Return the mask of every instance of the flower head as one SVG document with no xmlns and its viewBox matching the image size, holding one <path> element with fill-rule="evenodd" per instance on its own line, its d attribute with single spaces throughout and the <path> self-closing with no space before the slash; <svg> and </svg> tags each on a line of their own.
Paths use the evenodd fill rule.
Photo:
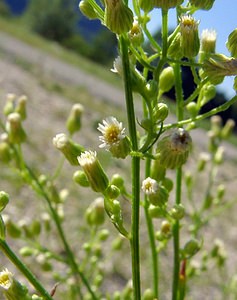
<svg viewBox="0 0 237 300">
<path fill-rule="evenodd" d="M 143 179 L 142 186 L 142 190 L 143 190 L 145 194 L 149 195 L 151 194 L 155 194 L 158 188 L 158 184 L 157 181 L 149 177 L 147 177 L 144 181 Z"/>
<path fill-rule="evenodd" d="M 114 117 L 109 117 L 104 120 L 103 119 L 103 124 L 99 124 L 98 129 L 103 135 L 99 137 L 99 138 L 102 143 L 99 147 L 101 148 L 105 148 L 109 149 L 110 147 L 115 145 L 119 143 L 125 136 L 125 128 L 123 128 L 122 122 L 118 122 L 116 118 Z"/>
<path fill-rule="evenodd" d="M 4 290 L 8 290 L 11 286 L 13 281 L 13 275 L 7 268 L 5 269 L 4 270 L 0 272 L 0 288 Z"/>
</svg>

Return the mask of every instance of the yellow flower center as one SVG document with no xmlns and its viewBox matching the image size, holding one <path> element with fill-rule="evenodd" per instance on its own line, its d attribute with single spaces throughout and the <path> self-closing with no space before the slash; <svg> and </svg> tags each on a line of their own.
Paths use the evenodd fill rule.
<svg viewBox="0 0 237 300">
<path fill-rule="evenodd" d="M 117 142 L 121 139 L 119 139 L 120 129 L 119 130 L 118 126 L 114 125 L 110 125 L 106 130 L 105 135 L 104 133 L 104 137 L 105 141 L 109 144 L 112 144 Z"/>
</svg>

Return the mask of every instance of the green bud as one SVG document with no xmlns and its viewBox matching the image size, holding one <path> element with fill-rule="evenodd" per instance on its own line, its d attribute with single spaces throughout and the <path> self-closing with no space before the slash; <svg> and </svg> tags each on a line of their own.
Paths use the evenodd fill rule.
<svg viewBox="0 0 237 300">
<path fill-rule="evenodd" d="M 33 236 L 39 236 L 39 235 L 41 232 L 41 224 L 39 220 L 33 220 L 30 226 L 30 230 L 31 230 Z"/>
<path fill-rule="evenodd" d="M 221 164 L 223 162 L 224 148 L 225 147 L 220 146 L 217 150 L 214 157 L 214 162 L 217 164 Z"/>
<path fill-rule="evenodd" d="M 222 184 L 220 184 L 217 188 L 217 197 L 219 200 L 223 198 L 226 190 L 225 186 Z"/>
<path fill-rule="evenodd" d="M 81 126 L 81 116 L 84 110 L 84 108 L 81 104 L 77 103 L 78 104 L 74 104 L 72 108 L 68 118 L 66 124 L 67 129 L 71 135 L 80 130 Z"/>
<path fill-rule="evenodd" d="M 153 6 L 156 7 L 161 8 L 167 10 L 171 8 L 173 8 L 181 4 L 182 4 L 183 0 L 153 0 Z"/>
<path fill-rule="evenodd" d="M 205 169 L 207 162 L 210 161 L 210 154 L 208 153 L 201 153 L 198 161 L 197 168 L 198 171 L 201 172 Z"/>
<path fill-rule="evenodd" d="M 0 192 L 0 212 L 2 212 L 5 208 L 9 202 L 9 194 L 5 193 L 7 192 L 1 191 Z"/>
<path fill-rule="evenodd" d="M 191 0 L 189 1 L 191 5 L 195 6 L 197 9 L 210 10 L 212 7 L 215 0 Z"/>
<path fill-rule="evenodd" d="M 27 96 L 23 95 L 22 96 L 18 98 L 18 100 L 15 110 L 16 113 L 19 113 L 20 117 L 21 115 L 21 120 L 25 120 L 27 116 L 26 107 L 27 102 L 28 100 Z"/>
<path fill-rule="evenodd" d="M 192 239 L 186 243 L 183 249 L 183 252 L 185 256 L 189 258 L 195 255 L 200 249 L 200 245 L 199 241 L 195 239 Z"/>
<path fill-rule="evenodd" d="M 56 148 L 62 152 L 71 165 L 78 165 L 78 161 L 77 158 L 84 150 L 82 146 L 73 142 L 73 141 L 66 136 L 66 134 L 62 133 L 58 134 L 53 138 L 53 143 Z"/>
<path fill-rule="evenodd" d="M 51 228 L 51 218 L 49 214 L 45 212 L 45 214 L 44 212 L 41 216 L 41 218 L 43 222 L 44 227 L 47 233 L 48 232 L 49 232 Z"/>
<path fill-rule="evenodd" d="M 149 132 L 151 132 L 153 130 L 153 126 L 154 126 L 152 122 L 149 118 L 145 118 L 143 119 L 142 119 L 140 124 L 143 129 Z"/>
<path fill-rule="evenodd" d="M 106 197 L 110 198 L 111 199 L 116 199 L 120 194 L 120 190 L 117 186 L 113 185 L 109 185 L 109 186 L 106 191 L 105 194 L 106 192 Z"/>
<path fill-rule="evenodd" d="M 198 33 L 198 26 L 199 22 L 196 21 L 193 17 L 188 15 L 183 15 L 185 16 L 181 16 L 180 21 L 181 44 L 181 47 L 183 51 L 183 55 L 188 58 L 192 58 L 196 56 L 199 52 L 200 44 Z"/>
<path fill-rule="evenodd" d="M 219 115 L 215 115 L 213 116 L 212 116 L 210 120 L 211 122 L 211 130 L 215 137 L 219 137 L 221 133 L 222 127 L 222 119 Z"/>
<path fill-rule="evenodd" d="M 175 36 L 170 43 L 168 50 L 168 54 L 167 52 L 168 57 L 179 60 L 180 59 L 183 57 L 183 50 L 181 46 L 181 42 L 182 38 L 181 39 L 181 34 L 179 31 Z"/>
<path fill-rule="evenodd" d="M 222 129 L 220 134 L 222 139 L 227 139 L 231 134 L 232 133 L 235 126 L 235 121 L 232 119 L 228 119 L 223 128 Z"/>
<path fill-rule="evenodd" d="M 138 22 L 134 20 L 133 25 L 131 29 L 128 34 L 129 39 L 132 44 L 136 47 L 141 45 L 144 41 L 144 38 L 142 30 Z"/>
<path fill-rule="evenodd" d="M 185 210 L 182 204 L 175 204 L 171 210 L 170 213 L 171 217 L 175 219 L 175 220 L 179 220 L 183 218 L 185 214 Z"/>
<path fill-rule="evenodd" d="M 224 79 L 225 76 L 232 76 L 237 75 L 237 59 L 233 58 L 230 58 L 222 54 L 212 54 L 208 59 L 204 61 L 203 68 L 202 79 L 207 78 L 211 83 L 216 85 L 221 83 Z"/>
<path fill-rule="evenodd" d="M 139 3 L 140 7 L 143 11 L 148 12 L 152 10 L 153 8 L 153 1 L 151 0 L 140 0 Z"/>
<path fill-rule="evenodd" d="M 0 161 L 4 162 L 5 163 L 9 163 L 12 157 L 11 149 L 9 143 L 2 141 L 4 142 L 0 142 Z"/>
<path fill-rule="evenodd" d="M 20 255 L 24 257 L 32 256 L 36 254 L 36 250 L 33 248 L 26 246 L 24 247 L 22 247 L 19 251 Z"/>
<path fill-rule="evenodd" d="M 150 289 L 146 289 L 144 292 L 142 299 L 143 300 L 154 300 L 155 298 L 153 291 Z"/>
<path fill-rule="evenodd" d="M 21 234 L 22 232 L 19 226 L 18 226 L 10 220 L 9 220 L 5 221 L 5 222 L 7 233 L 11 238 L 13 238 L 17 239 L 21 237 Z"/>
<path fill-rule="evenodd" d="M 237 58 L 237 27 L 236 29 L 232 31 L 228 37 L 228 40 L 226 44 L 227 48 L 231 54 L 232 57 Z"/>
<path fill-rule="evenodd" d="M 106 229 L 102 229 L 100 232 L 99 230 L 98 237 L 100 241 L 104 241 L 107 240 L 108 236 L 109 238 L 109 231 Z"/>
<path fill-rule="evenodd" d="M 159 206 L 155 206 L 151 204 L 150 206 L 149 204 L 149 214 L 151 218 L 161 218 L 165 217 L 165 213 L 164 209 L 163 209 L 160 207 Z"/>
<path fill-rule="evenodd" d="M 96 192 L 105 192 L 109 185 L 109 181 L 107 176 L 104 171 L 98 159 L 97 160 L 97 156 L 96 152 L 89 151 L 85 151 L 79 156 L 78 157 L 78 161 L 85 173 L 92 189 Z"/>
<path fill-rule="evenodd" d="M 198 98 L 198 102 L 200 102 L 200 105 L 201 107 L 207 103 L 211 100 L 216 96 L 216 87 L 212 84 L 208 83 L 204 85 L 201 90 Z"/>
<path fill-rule="evenodd" d="M 187 104 L 186 107 L 188 111 L 190 114 L 191 118 L 195 118 L 197 115 L 199 111 L 199 110 L 198 106 L 196 102 L 191 102 Z"/>
<path fill-rule="evenodd" d="M 165 177 L 166 172 L 166 168 L 161 164 L 160 160 L 156 159 L 158 160 L 154 160 L 152 163 L 151 173 L 151 177 L 157 181 L 158 182 L 162 182 Z"/>
<path fill-rule="evenodd" d="M 131 150 L 131 143 L 129 138 L 127 137 L 129 136 L 126 136 L 122 139 L 116 144 L 111 145 L 111 148 L 110 146 L 109 150 L 114 157 L 119 158 L 125 159 L 129 154 Z"/>
<path fill-rule="evenodd" d="M 124 188 L 124 180 L 121 175 L 117 174 L 114 174 L 111 179 L 111 184 L 116 186 L 121 190 L 125 189 Z"/>
<path fill-rule="evenodd" d="M 77 171 L 73 174 L 73 178 L 74 182 L 75 182 L 81 186 L 83 187 L 87 187 L 91 185 L 90 184 L 84 171 L 79 170 Z"/>
<path fill-rule="evenodd" d="M 98 17 L 98 16 L 96 12 L 88 0 L 81 0 L 79 4 L 79 8 L 82 14 L 89 19 L 97 19 Z"/>
<path fill-rule="evenodd" d="M 100 197 L 96 199 L 95 200 L 95 201 L 91 203 L 91 204 L 86 211 L 86 219 L 89 225 L 94 226 L 98 226 L 103 224 L 105 219 L 104 200 L 104 199 Z"/>
<path fill-rule="evenodd" d="M 114 251 L 118 251 L 121 250 L 124 240 L 125 240 L 123 236 L 121 235 L 118 236 L 118 237 L 113 240 L 112 244 L 112 248 Z"/>
<path fill-rule="evenodd" d="M 15 105 L 16 95 L 14 94 L 8 93 L 6 99 L 7 97 L 6 102 L 6 103 L 3 109 L 3 112 L 5 116 L 7 116 L 12 113 L 13 113 L 15 109 Z"/>
<path fill-rule="evenodd" d="M 174 169 L 179 167 L 184 164 L 187 160 L 190 150 L 191 150 L 192 140 L 188 132 L 186 131 L 182 128 L 178 128 L 170 134 L 171 135 L 166 136 L 159 141 L 158 140 L 157 152 L 157 156 L 161 164 L 166 168 Z"/>
<path fill-rule="evenodd" d="M 158 103 L 153 109 L 153 117 L 155 122 L 161 122 L 159 121 L 163 122 L 167 117 L 169 112 L 168 107 L 165 103 Z"/>
<path fill-rule="evenodd" d="M 15 112 L 8 115 L 6 127 L 8 133 L 9 141 L 12 143 L 20 144 L 26 140 L 26 134 L 21 124 L 21 117 L 19 113 L 15 113 Z"/>
<path fill-rule="evenodd" d="M 121 34 L 126 33 L 132 28 L 133 22 L 133 13 L 131 9 L 126 5 L 124 3 L 122 0 L 115 0 L 117 1 L 109 0 L 105 0 L 105 7 L 104 24 L 113 32 L 117 34 Z"/>
<path fill-rule="evenodd" d="M 156 234 L 156 239 L 160 241 L 162 241 L 168 239 L 172 236 L 172 228 L 171 224 L 167 221 L 166 220 L 161 223 L 161 227 L 160 232 L 159 230 Z"/>
<path fill-rule="evenodd" d="M 175 81 L 174 72 L 173 68 L 169 66 L 169 67 L 164 68 L 161 73 L 159 79 L 159 97 L 164 93 L 169 91 L 174 85 Z"/>
</svg>

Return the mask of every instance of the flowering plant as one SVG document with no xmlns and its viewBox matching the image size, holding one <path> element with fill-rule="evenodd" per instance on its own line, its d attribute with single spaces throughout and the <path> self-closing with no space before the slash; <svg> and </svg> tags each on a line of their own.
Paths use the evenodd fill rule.
<svg viewBox="0 0 237 300">
<path fill-rule="evenodd" d="M 198 9 L 210 10 L 215 1 L 149 0 L 133 0 L 130 8 L 127 0 L 106 0 L 99 3 L 94 0 L 82 0 L 79 4 L 80 11 L 91 19 L 97 19 L 117 36 L 119 52 L 112 71 L 122 78 L 124 85 L 127 122 L 128 128 L 114 116 L 106 117 L 98 124 L 100 153 L 104 151 L 119 164 L 124 160 L 129 167 L 128 175 L 116 173 L 109 176 L 94 145 L 89 149 L 74 141 L 74 134 L 81 129 L 84 107 L 80 104 L 75 104 L 66 121 L 67 134 L 59 133 L 53 139 L 53 143 L 70 165 L 77 168 L 72 178 L 78 185 L 78 189 L 89 188 L 98 196 L 85 211 L 86 222 L 90 229 L 86 241 L 80 251 L 71 245 L 63 228 L 65 192 L 59 192 L 54 182 L 62 168 L 60 164 L 55 176 L 39 175 L 28 165 L 23 155 L 22 146 L 28 138 L 23 124 L 26 117 L 26 97 L 18 98 L 9 93 L 4 110 L 6 121 L 0 121 L 3 132 L 0 144 L 0 161 L 14 167 L 21 178 L 47 203 L 47 211 L 40 220 L 33 220 L 31 224 L 24 223 L 19 226 L 2 214 L 9 202 L 9 195 L 4 192 L 0 192 L 0 249 L 18 268 L 33 286 L 38 294 L 31 295 L 27 288 L 15 279 L 14 275 L 5 268 L 0 274 L 0 288 L 5 299 L 57 299 L 58 291 L 57 284 L 48 292 L 10 247 L 7 241 L 8 236 L 26 240 L 29 245 L 21 248 L 20 252 L 23 257 L 36 257 L 43 270 L 52 271 L 56 281 L 68 287 L 62 297 L 69 299 L 123 299 L 146 300 L 163 299 L 182 300 L 191 295 L 195 281 L 188 283 L 206 270 L 210 261 L 221 270 L 225 264 L 226 256 L 224 245 L 219 239 L 208 245 L 202 230 L 218 212 L 236 201 L 224 201 L 225 187 L 223 183 L 216 185 L 217 171 L 223 162 L 223 140 L 228 138 L 235 124 L 229 119 L 223 127 L 220 119 L 216 114 L 225 110 L 237 101 L 237 96 L 203 114 L 199 112 L 215 95 L 216 86 L 227 76 L 237 76 L 237 62 L 236 57 L 237 33 L 236 29 L 229 35 L 227 47 L 230 52 L 230 57 L 215 52 L 216 35 L 213 30 L 206 30 L 200 35 L 195 14 Z M 130 263 L 129 271 L 122 274 L 128 282 L 118 290 L 107 292 L 102 283 L 107 274 L 101 265 L 103 243 L 108 241 L 109 231 L 101 228 L 107 218 L 118 235 L 110 247 L 115 251 L 123 251 L 122 244 L 126 244 L 130 250 L 122 253 L 124 260 Z M 198 122 L 212 116 L 208 152 L 195 157 L 190 163 L 190 157 L 195 149 L 191 131 L 199 126 Z M 51 227 L 52 220 L 64 248 L 61 254 L 38 241 L 43 223 L 47 235 L 54 232 Z M 162 17 L 162 44 L 158 43 L 147 28 L 152 9 L 160 9 Z M 182 66 L 189 66 L 196 85 L 193 94 L 184 99 L 181 70 Z M 169 102 L 164 94 L 175 87 L 175 120 L 170 122 Z M 235 275 L 224 284 L 222 279 L 223 294 L 236 297 Z M 168 31 L 170 8 L 177 11 L 177 26 L 172 32 Z M 67 272 L 53 273 L 50 260 L 67 267 Z M 206 172 L 207 185 L 198 186 L 198 181 Z M 144 41 L 152 46 L 152 53 L 145 52 Z M 149 257 L 151 267 L 147 268 L 142 260 L 145 256 Z M 86 252 L 83 260 L 79 253 L 82 249 Z M 199 258 L 199 266 L 195 266 L 194 257 Z M 197 298 L 203 297 L 202 290 Z M 145 238 L 140 234 L 145 231 Z M 164 279 L 166 273 L 169 280 Z M 138 64 L 143 67 L 138 70 Z"/>
</svg>

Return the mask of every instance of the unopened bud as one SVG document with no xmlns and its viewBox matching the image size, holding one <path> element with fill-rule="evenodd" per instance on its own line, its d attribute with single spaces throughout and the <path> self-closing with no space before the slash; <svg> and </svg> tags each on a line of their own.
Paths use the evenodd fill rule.
<svg viewBox="0 0 237 300">
<path fill-rule="evenodd" d="M 159 79 L 159 97 L 164 93 L 169 91 L 174 85 L 175 81 L 174 72 L 173 68 L 169 66 L 169 67 L 164 68 L 161 73 Z"/>
<path fill-rule="evenodd" d="M 26 134 L 22 126 L 21 121 L 21 117 L 19 113 L 15 113 L 15 112 L 8 115 L 6 127 L 8 133 L 9 141 L 12 143 L 20 144 L 20 143 L 24 142 L 26 138 Z"/>
<path fill-rule="evenodd" d="M 186 243 L 183 250 L 185 256 L 189 258 L 195 255 L 200 249 L 200 245 L 199 241 L 195 239 L 192 239 Z"/>
<path fill-rule="evenodd" d="M 11 149 L 9 143 L 2 141 L 4 142 L 0 142 L 0 161 L 4 162 L 5 163 L 11 162 L 10 161 L 12 157 Z"/>
<path fill-rule="evenodd" d="M 152 10 L 153 6 L 153 1 L 151 0 L 140 0 L 139 2 L 140 6 L 143 11 L 148 12 Z"/>
<path fill-rule="evenodd" d="M 159 103 L 154 107 L 153 112 L 153 117 L 155 122 L 161 122 L 159 121 L 163 122 L 167 117 L 169 113 L 169 111 L 168 106 L 164 103 Z"/>
<path fill-rule="evenodd" d="M 72 140 L 68 138 L 66 134 L 62 133 L 59 134 L 58 134 L 53 138 L 53 142 L 54 146 L 64 154 L 65 158 L 69 161 L 71 165 L 78 165 L 78 161 L 77 158 L 82 152 L 84 150 L 82 146 L 73 142 Z"/>
<path fill-rule="evenodd" d="M 192 58 L 196 56 L 199 52 L 200 44 L 198 32 L 198 26 L 199 22 L 194 19 L 193 17 L 188 15 L 183 15 L 185 16 L 181 16 L 180 21 L 181 44 L 181 46 L 183 51 L 183 55 L 188 58 Z"/>
<path fill-rule="evenodd" d="M 196 8 L 206 10 L 210 10 L 212 7 L 215 0 L 190 0 L 190 4 L 195 6 Z"/>
<path fill-rule="evenodd" d="M 117 1 L 109 0 L 105 0 L 105 7 L 104 24 L 113 32 L 117 34 L 127 33 L 132 27 L 133 23 L 133 13 L 131 9 L 126 5 L 124 3 L 122 0 L 115 0 Z"/>
<path fill-rule="evenodd" d="M 182 4 L 183 0 L 153 0 L 153 6 L 156 7 L 161 8 L 167 10 L 171 8 L 173 8 L 181 4 Z"/>
<path fill-rule="evenodd" d="M 81 126 L 81 116 L 84 110 L 83 106 L 82 105 L 78 103 L 79 104 L 74 104 L 72 108 L 66 123 L 66 126 L 68 130 L 71 135 L 76 132 L 80 130 Z"/>
<path fill-rule="evenodd" d="M 140 46 L 143 43 L 144 39 L 143 33 L 141 28 L 138 22 L 138 21 L 135 20 L 133 23 L 133 25 L 131 29 L 128 34 L 128 36 L 132 44 L 136 47 L 136 46 Z"/>
<path fill-rule="evenodd" d="M 187 104 L 186 107 L 188 111 L 190 114 L 191 118 L 195 118 L 197 115 L 199 111 L 199 110 L 198 106 L 196 102 L 191 102 Z"/>
<path fill-rule="evenodd" d="M 7 116 L 12 113 L 14 112 L 15 106 L 16 95 L 11 93 L 9 93 L 8 95 L 7 93 L 6 99 L 6 103 L 3 109 L 3 112 L 5 116 Z"/>
<path fill-rule="evenodd" d="M 173 39 L 168 49 L 168 54 L 167 52 L 168 57 L 170 57 L 174 59 L 181 59 L 183 56 L 183 51 L 181 45 L 182 37 L 181 39 L 181 34 L 182 33 L 178 32 Z"/>
<path fill-rule="evenodd" d="M 73 180 L 78 184 L 83 187 L 89 187 L 90 185 L 90 184 L 84 171 L 79 170 L 77 171 L 73 174 Z"/>
<path fill-rule="evenodd" d="M 223 128 L 222 129 L 220 134 L 223 139 L 227 139 L 231 134 L 232 133 L 235 126 L 235 121 L 232 119 L 228 119 Z"/>
<path fill-rule="evenodd" d="M 231 54 L 232 57 L 237 58 L 237 28 L 233 31 L 232 31 L 228 37 L 228 41 L 227 41 L 226 45 L 228 49 Z"/>
<path fill-rule="evenodd" d="M 91 205 L 90 205 L 86 211 L 86 219 L 89 225 L 98 226 L 104 223 L 105 217 L 104 203 L 104 199 L 100 197 L 96 199 L 95 200 Z"/>
<path fill-rule="evenodd" d="M 87 152 L 83 152 L 79 157 L 78 155 L 78 161 L 85 173 L 92 189 L 97 192 L 105 192 L 109 185 L 109 181 L 107 176 L 104 171 L 98 159 L 97 160 L 97 156 L 96 152 L 89 151 L 85 151 Z"/>
<path fill-rule="evenodd" d="M 27 96 L 23 95 L 19 97 L 17 103 L 15 110 L 15 112 L 19 113 L 21 117 L 21 120 L 25 120 L 27 116 L 26 108 L 27 100 L 28 100 Z"/>
<path fill-rule="evenodd" d="M 214 30 L 210 30 L 206 29 L 202 31 L 201 40 L 201 46 L 199 56 L 199 62 L 201 63 L 206 59 L 208 58 L 211 53 L 215 53 L 216 43 L 216 31 Z"/>
<path fill-rule="evenodd" d="M 106 191 L 106 193 L 105 191 L 107 197 L 111 199 L 116 199 L 120 194 L 120 190 L 117 186 L 113 185 L 109 185 L 109 186 Z"/>
<path fill-rule="evenodd" d="M 0 192 L 0 212 L 2 212 L 5 208 L 9 202 L 9 194 L 5 193 L 7 192 L 1 191 Z"/>
<path fill-rule="evenodd" d="M 175 204 L 173 208 L 171 209 L 170 213 L 171 217 L 175 219 L 175 220 L 179 220 L 183 218 L 185 214 L 185 210 L 182 204 Z"/>
<path fill-rule="evenodd" d="M 88 0 L 81 0 L 79 4 L 79 8 L 82 14 L 89 19 L 97 19 L 98 17 L 98 16 L 96 12 Z"/>
<path fill-rule="evenodd" d="M 144 291 L 143 298 L 141 299 L 146 300 L 154 300 L 155 298 L 153 291 L 151 289 L 147 289 Z"/>
</svg>

